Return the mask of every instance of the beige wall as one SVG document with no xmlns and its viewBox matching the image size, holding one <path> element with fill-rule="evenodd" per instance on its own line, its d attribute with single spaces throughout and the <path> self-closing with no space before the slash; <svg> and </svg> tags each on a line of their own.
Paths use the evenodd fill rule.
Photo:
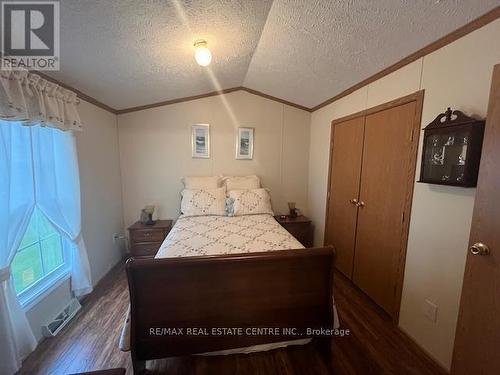
<svg viewBox="0 0 500 375">
<path fill-rule="evenodd" d="M 83 237 L 86 243 L 91 270 L 93 286 L 123 257 L 124 247 L 123 242 L 114 242 L 112 238 L 114 233 L 123 233 L 123 220 L 117 124 L 115 115 L 82 100 L 78 110 L 84 124 L 84 131 L 76 134 L 81 188 L 82 224 Z M 71 298 L 71 293 L 69 280 L 65 280 L 52 291 L 27 311 L 27 316 L 34 333 L 38 340 L 42 339 L 41 325 L 46 323 L 68 303 Z"/>
<path fill-rule="evenodd" d="M 121 191 L 121 178 L 118 143 L 118 134 L 116 116 L 111 113 L 86 102 L 82 102 L 79 108 L 80 114 L 85 125 L 84 131 L 77 135 L 77 146 L 80 172 L 82 204 L 82 227 L 84 239 L 86 243 L 92 275 L 92 279 L 94 284 L 99 280 L 124 256 L 124 241 L 113 242 L 113 233 L 123 234 L 123 215 Z"/>
<path fill-rule="evenodd" d="M 339 100 L 313 113 L 311 123 L 309 170 L 309 213 L 316 224 L 315 240 L 318 245 L 323 241 L 329 149 L 330 120 L 371 107 L 425 88 L 422 128 L 448 107 L 485 117 L 493 65 L 500 63 L 500 19 L 490 24 Z M 446 368 L 450 367 L 471 219 L 475 190 L 415 183 L 400 319 L 400 327 Z M 438 315 L 436 324 L 427 319 L 423 312 L 425 298 L 438 305 Z M 421 147 L 420 143 L 418 160 L 420 161 Z M 417 171 L 421 168 L 418 162 Z"/>
<path fill-rule="evenodd" d="M 242 91 L 125 114 L 118 116 L 118 122 L 123 188 L 124 216 L 126 227 L 139 218 L 140 210 L 147 204 L 156 204 L 158 217 L 175 219 L 179 216 L 181 183 L 182 176 L 225 175 L 240 175 L 257 174 L 261 179 L 263 186 L 270 189 L 275 212 L 285 212 L 287 208 L 286 201 L 296 201 L 298 207 L 307 212 L 307 196 L 310 113 Z M 211 158 L 207 159 L 192 159 L 191 154 L 191 124 L 210 123 Z M 254 160 L 235 160 L 235 139 L 237 127 L 255 127 Z"/>
</svg>

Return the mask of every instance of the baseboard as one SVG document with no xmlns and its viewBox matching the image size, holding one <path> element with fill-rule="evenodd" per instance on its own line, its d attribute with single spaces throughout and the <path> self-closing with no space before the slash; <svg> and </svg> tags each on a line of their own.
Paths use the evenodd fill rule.
<svg viewBox="0 0 500 375">
<path fill-rule="evenodd" d="M 400 333 L 400 334 L 406 338 L 421 350 L 423 354 L 427 357 L 427 359 L 435 365 L 437 370 L 441 371 L 442 375 L 446 375 L 450 374 L 450 370 L 447 370 L 430 352 L 417 343 L 415 339 L 401 327 L 398 324 L 396 327 Z"/>
</svg>

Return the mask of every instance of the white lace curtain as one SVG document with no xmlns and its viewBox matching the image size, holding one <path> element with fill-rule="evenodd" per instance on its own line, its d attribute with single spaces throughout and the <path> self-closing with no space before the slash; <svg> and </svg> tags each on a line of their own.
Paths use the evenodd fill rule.
<svg viewBox="0 0 500 375">
<path fill-rule="evenodd" d="M 0 119 L 8 121 L 18 121 L 25 125 L 38 125 L 56 128 L 63 130 L 82 130 L 82 123 L 77 108 L 79 101 L 75 93 L 47 80 L 36 74 L 32 74 L 25 70 L 0 70 Z"/>
<path fill-rule="evenodd" d="M 0 120 L 0 374 L 10 375 L 19 370 L 22 361 L 36 346 L 36 342 L 25 314 L 16 297 L 11 275 L 11 264 L 22 240 L 35 206 L 39 209 L 54 226 L 65 240 L 70 260 L 71 286 L 75 296 L 85 295 L 92 290 L 90 266 L 84 241 L 82 237 L 81 218 L 80 185 L 76 145 L 74 132 L 36 126 L 29 127 L 23 126 L 18 122 L 8 122 Z"/>
<path fill-rule="evenodd" d="M 37 345 L 25 314 L 18 301 L 13 286 L 10 266 L 24 234 L 35 205 L 43 212 L 70 244 L 72 290 L 77 297 L 92 291 L 88 258 L 81 234 L 80 189 L 76 147 L 73 131 L 82 131 L 82 124 L 77 109 L 79 101 L 75 93 L 26 70 L 14 71 L 0 70 L 0 374 L 12 374 L 19 370 L 22 361 Z"/>
</svg>

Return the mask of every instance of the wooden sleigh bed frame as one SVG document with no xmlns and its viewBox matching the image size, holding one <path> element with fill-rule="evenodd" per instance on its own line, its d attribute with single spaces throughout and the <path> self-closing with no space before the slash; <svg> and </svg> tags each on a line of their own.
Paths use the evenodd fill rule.
<svg viewBox="0 0 500 375">
<path fill-rule="evenodd" d="M 141 373 L 145 368 L 146 360 L 189 355 L 313 337 L 307 334 L 307 329 L 333 329 L 333 266 L 335 254 L 332 247 L 275 251 L 227 255 L 145 259 L 132 258 L 127 261 L 126 267 L 130 296 L 131 316 L 130 347 L 135 374 Z M 329 352 L 330 337 L 315 337 L 323 349 Z M 272 335 L 264 331 L 255 328 L 272 328 Z M 226 328 L 233 329 L 230 333 Z"/>
</svg>

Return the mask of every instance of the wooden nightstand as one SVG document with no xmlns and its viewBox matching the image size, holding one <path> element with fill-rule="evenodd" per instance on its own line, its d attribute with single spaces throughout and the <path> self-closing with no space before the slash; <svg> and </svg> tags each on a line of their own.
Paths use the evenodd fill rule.
<svg viewBox="0 0 500 375">
<path fill-rule="evenodd" d="M 172 220 L 157 220 L 154 225 L 147 225 L 137 222 L 128 228 L 129 232 L 131 257 L 153 257 L 155 256 L 163 241 L 171 229 L 172 225 Z"/>
<path fill-rule="evenodd" d="M 308 218 L 304 216 L 300 216 L 293 218 L 287 216 L 285 220 L 280 217 L 282 215 L 278 215 L 274 218 L 289 232 L 300 242 L 306 247 L 313 247 L 313 228 L 312 221 Z"/>
</svg>

